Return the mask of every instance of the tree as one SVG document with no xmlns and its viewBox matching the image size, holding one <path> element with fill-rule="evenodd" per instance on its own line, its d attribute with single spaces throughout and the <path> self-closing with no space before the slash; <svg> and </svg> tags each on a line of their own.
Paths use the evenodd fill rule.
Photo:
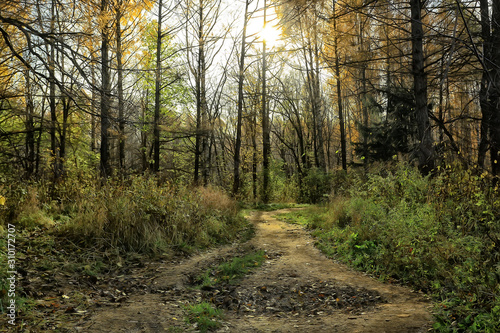
<svg viewBox="0 0 500 333">
<path fill-rule="evenodd" d="M 408 90 L 392 88 L 388 94 L 387 106 L 384 110 L 380 104 L 365 105 L 374 118 L 371 125 L 367 126 L 363 123 L 358 124 L 362 141 L 354 144 L 356 153 L 360 156 L 371 161 L 390 161 L 399 154 L 408 156 L 414 149 L 414 141 L 418 137 L 416 132 L 417 126 L 414 112 L 415 104 L 412 90 Z"/>
<path fill-rule="evenodd" d="M 123 66 L 123 48 L 122 44 L 123 34 L 121 23 L 123 16 L 123 12 L 125 8 L 123 0 L 117 0 L 117 1 L 114 7 L 115 13 L 115 30 L 116 50 L 117 76 L 118 74 L 117 83 L 118 113 L 119 133 L 119 167 L 120 173 L 124 173 L 125 163 L 125 128 L 124 109 Z"/>
<path fill-rule="evenodd" d="M 244 94 L 243 88 L 244 80 L 246 46 L 246 34 L 249 17 L 248 16 L 248 8 L 251 0 L 245 0 L 245 9 L 243 19 L 243 26 L 241 43 L 241 47 L 238 71 L 238 90 L 237 113 L 236 135 L 235 144 L 234 161 L 233 184 L 233 195 L 237 195 L 239 190 L 240 182 L 240 161 L 242 121 L 243 110 Z"/>
<path fill-rule="evenodd" d="M 266 44 L 266 38 L 263 39 L 262 56 L 262 118 L 262 132 L 263 137 L 262 141 L 263 149 L 263 164 L 262 166 L 263 170 L 262 199 L 263 203 L 268 203 L 270 198 L 269 180 L 270 154 L 271 149 L 270 136 L 269 111 L 267 104 L 267 92 L 266 83 L 267 85 L 266 77 L 267 67 Z M 265 29 L 267 23 L 266 16 L 266 1 L 264 0 L 264 20 L 263 29 Z"/>
<path fill-rule="evenodd" d="M 427 94 L 427 77 L 425 71 L 423 43 L 423 38 L 424 34 L 423 29 L 421 13 L 422 9 L 422 4 L 421 0 L 410 0 L 411 14 L 411 30 L 412 52 L 412 71 L 414 83 L 415 105 L 416 119 L 418 126 L 418 138 L 420 142 L 418 149 L 418 160 L 419 168 L 423 174 L 429 174 L 434 168 L 434 153 L 433 142 L 431 134 L 431 128 L 428 114 L 429 112 Z"/>
<path fill-rule="evenodd" d="M 340 135 L 341 149 L 340 147 L 342 169 L 347 171 L 347 148 L 346 141 L 345 120 L 343 103 L 342 96 L 342 91 L 340 67 L 339 42 L 339 32 L 337 22 L 337 12 L 336 8 L 337 4 L 333 0 L 332 7 L 332 17 L 331 15 L 332 26 L 333 42 L 328 46 L 333 49 L 332 56 L 328 57 L 326 61 L 330 64 L 330 68 L 333 70 L 335 77 L 335 81 L 338 115 L 340 131 Z"/>
<path fill-rule="evenodd" d="M 500 176 L 500 100 L 500 22 L 500 3 L 497 1 L 493 1 L 492 18 L 491 49 L 492 47 L 491 58 L 492 68 L 491 72 L 492 78 L 492 90 L 489 97 L 489 105 L 493 108 L 489 112 L 491 117 L 490 128 L 490 154 L 492 174 L 497 178 Z"/>
<path fill-rule="evenodd" d="M 109 6 L 108 0 L 101 0 L 100 15 L 101 49 L 101 77 L 100 106 L 101 128 L 100 164 L 101 177 L 105 179 L 111 175 L 109 142 L 111 95 L 111 88 L 109 50 L 110 29 Z"/>
<path fill-rule="evenodd" d="M 196 105 L 195 126 L 194 168 L 193 179 L 193 184 L 201 184 L 200 175 L 203 179 L 203 183 L 207 185 L 210 171 L 209 166 L 211 158 L 210 140 L 212 136 L 210 125 L 210 118 L 215 118 L 211 114 L 210 106 L 217 106 L 217 104 L 208 103 L 209 86 L 207 88 L 207 74 L 214 63 L 216 56 L 222 48 L 226 31 L 219 31 L 217 23 L 223 10 L 222 3 L 220 0 L 185 0 L 183 11 L 186 22 L 185 31 L 187 63 L 193 80 L 193 92 Z M 214 89 L 212 97 L 217 101 L 217 89 L 221 89 L 220 85 Z M 225 80 L 218 80 L 219 83 Z"/>
<path fill-rule="evenodd" d="M 157 36 L 156 47 L 156 60 L 155 83 L 155 99 L 154 110 L 153 133 L 154 142 L 153 147 L 153 166 L 152 170 L 155 172 L 159 172 L 160 156 L 160 134 L 159 130 L 160 108 L 160 94 L 161 90 L 162 58 L 161 60 L 163 34 L 162 29 L 162 22 L 163 18 L 162 13 L 163 1 L 159 0 L 158 5 L 158 10 L 157 31 L 156 38 Z"/>
</svg>

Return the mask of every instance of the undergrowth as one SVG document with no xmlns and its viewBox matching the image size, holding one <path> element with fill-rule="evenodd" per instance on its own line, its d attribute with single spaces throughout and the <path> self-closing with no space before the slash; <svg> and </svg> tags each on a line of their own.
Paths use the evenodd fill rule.
<svg viewBox="0 0 500 333">
<path fill-rule="evenodd" d="M 152 252 L 178 248 L 203 247 L 231 241 L 245 226 L 244 220 L 239 214 L 237 203 L 221 190 L 209 187 L 194 188 L 168 184 L 159 185 L 156 177 L 132 177 L 126 181 L 110 181 L 102 187 L 95 182 L 79 183 L 70 181 L 50 189 L 42 183 L 31 184 L 14 189 L 7 193 L 7 204 L 0 212 L 0 225 L 13 222 L 19 230 L 48 229 L 55 234 L 64 236 L 81 245 L 102 248 L 109 248 L 137 252 Z"/>
<path fill-rule="evenodd" d="M 124 180 L 109 180 L 104 186 L 93 180 L 81 180 L 69 178 L 65 181 L 53 186 L 49 183 L 39 182 L 14 184 L 3 188 L 0 211 L 0 280 L 5 281 L 7 274 L 5 244 L 7 224 L 15 225 L 17 242 L 16 264 L 26 272 L 63 272 L 64 276 L 78 274 L 91 277 L 118 271 L 129 263 L 143 260 L 144 256 L 168 255 L 178 251 L 184 252 L 230 242 L 239 239 L 252 237 L 253 230 L 241 215 L 237 203 L 221 190 L 211 187 L 198 188 L 159 183 L 155 177 L 138 176 Z M 16 295 L 19 310 L 23 309 L 23 316 L 27 315 L 29 300 L 20 286 Z M 4 312 L 8 299 L 4 282 L 0 284 L 0 312 Z"/>
<path fill-rule="evenodd" d="M 418 171 L 405 165 L 401 165 L 393 171 L 369 175 L 366 180 L 355 176 L 349 181 L 352 186 L 340 195 L 333 195 L 328 204 L 320 207 L 315 206 L 301 212 L 295 221 L 310 227 L 320 249 L 328 255 L 339 258 L 356 268 L 367 271 L 386 280 L 396 280 L 410 285 L 431 295 L 436 303 L 434 331 L 439 332 L 500 332 L 500 198 L 498 190 L 492 187 L 487 174 L 476 174 L 471 170 L 465 170 L 458 166 L 445 168 L 432 178 L 422 177 Z M 284 217 L 292 220 L 292 214 Z"/>
<path fill-rule="evenodd" d="M 225 194 L 218 190 L 210 188 L 196 188 L 176 187 L 169 185 L 158 186 L 154 179 L 144 180 L 139 178 L 132 180 L 128 186 L 110 187 L 105 187 L 90 200 L 83 201 L 76 208 L 75 217 L 65 230 L 70 236 L 79 238 L 87 242 L 97 239 L 106 244 L 140 252 L 171 247 L 193 246 L 204 247 L 214 244 L 228 242 L 243 225 L 243 221 L 238 215 L 237 205 Z"/>
</svg>

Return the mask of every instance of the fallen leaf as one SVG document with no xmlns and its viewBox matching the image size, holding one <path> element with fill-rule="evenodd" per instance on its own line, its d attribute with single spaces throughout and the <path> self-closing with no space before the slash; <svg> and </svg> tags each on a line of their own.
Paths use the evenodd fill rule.
<svg viewBox="0 0 500 333">
<path fill-rule="evenodd" d="M 75 309 L 71 306 L 69 306 L 65 311 L 65 313 L 76 313 Z"/>
</svg>

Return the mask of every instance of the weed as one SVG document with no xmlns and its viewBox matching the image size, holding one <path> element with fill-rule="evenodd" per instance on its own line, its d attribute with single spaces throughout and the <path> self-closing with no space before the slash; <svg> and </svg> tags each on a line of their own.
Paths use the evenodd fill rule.
<svg viewBox="0 0 500 333">
<path fill-rule="evenodd" d="M 218 267 L 217 271 L 217 275 L 221 276 L 221 279 L 225 281 L 229 281 L 240 278 L 246 274 L 251 270 L 262 265 L 262 264 L 265 259 L 265 252 L 262 250 L 252 253 L 248 254 L 242 257 L 237 257 L 233 258 L 230 262 L 223 263 Z"/>
<path fill-rule="evenodd" d="M 308 214 L 308 212 L 302 211 L 296 211 L 298 212 L 293 212 L 283 213 L 275 215 L 275 217 L 279 219 L 287 222 L 292 224 L 296 224 L 300 225 L 307 226 L 312 218 L 312 214 Z"/>
<path fill-rule="evenodd" d="M 223 316 L 222 310 L 214 308 L 210 303 L 206 302 L 190 305 L 185 306 L 186 316 L 186 323 L 190 325 L 196 325 L 196 328 L 202 332 L 206 332 L 220 327 L 220 321 Z"/>
<path fill-rule="evenodd" d="M 241 278 L 254 268 L 261 266 L 266 257 L 263 249 L 256 252 L 249 253 L 241 257 L 235 257 L 230 260 L 219 265 L 213 269 L 209 269 L 195 279 L 197 285 L 201 288 L 211 287 L 219 283 L 231 283 L 236 280 Z"/>
</svg>

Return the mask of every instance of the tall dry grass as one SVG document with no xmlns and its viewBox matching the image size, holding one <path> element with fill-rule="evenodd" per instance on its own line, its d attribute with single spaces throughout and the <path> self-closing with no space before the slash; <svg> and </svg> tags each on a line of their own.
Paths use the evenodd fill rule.
<svg viewBox="0 0 500 333">
<path fill-rule="evenodd" d="M 127 184 L 108 185 L 98 190 L 77 205 L 71 222 L 65 226 L 64 231 L 69 236 L 79 241 L 106 247 L 116 247 L 121 249 L 142 252 L 152 251 L 181 246 L 205 247 L 216 243 L 227 242 L 235 237 L 243 222 L 239 216 L 236 203 L 226 194 L 215 188 L 195 188 L 181 187 L 167 184 L 159 186 L 154 178 L 136 177 Z"/>
</svg>

